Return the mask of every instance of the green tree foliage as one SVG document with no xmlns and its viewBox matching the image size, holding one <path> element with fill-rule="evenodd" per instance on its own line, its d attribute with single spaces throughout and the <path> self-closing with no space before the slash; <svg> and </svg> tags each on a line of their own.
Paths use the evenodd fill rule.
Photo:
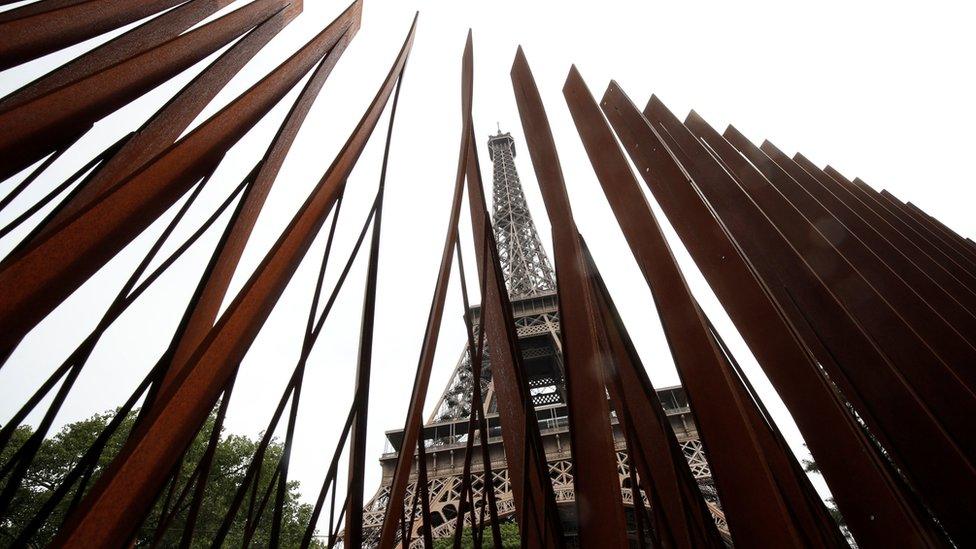
<svg viewBox="0 0 976 549">
<path fill-rule="evenodd" d="M 44 441 L 13 502 L 11 514 L 0 525 L 0 547 L 8 547 L 46 501 L 112 418 L 115 412 L 109 412 L 67 425 L 54 436 Z M 259 442 L 243 435 L 221 435 L 195 529 L 192 547 L 207 547 L 217 531 L 254 454 Z M 298 547 L 312 511 L 311 505 L 299 503 L 299 481 L 290 481 L 287 486 L 282 524 L 281 547 Z M 212 414 L 190 447 L 182 464 L 170 503 L 170 509 L 191 477 L 206 448 L 215 419 Z M 136 412 L 131 412 L 106 446 L 93 476 L 93 481 L 120 451 L 127 435 L 135 421 Z M 64 519 L 71 501 L 75 494 L 71 492 L 57 508 L 32 541 L 32 547 L 46 547 L 53 538 Z M 192 487 L 171 523 L 161 534 L 159 547 L 174 547 L 179 544 L 192 494 Z M 148 518 L 138 529 L 137 546 L 149 546 L 153 540 L 163 512 L 163 503 L 170 488 L 168 483 Z M 273 440 L 263 461 L 256 507 L 270 482 L 283 451 L 283 444 Z M 252 541 L 252 547 L 268 547 L 275 494 L 273 490 Z M 32 433 L 31 426 L 23 425 L 16 430 L 12 440 L 0 455 L 0 463 L 5 463 Z M 249 501 L 245 499 L 237 520 L 226 539 L 225 546 L 238 547 L 242 546 L 245 513 Z"/>
<path fill-rule="evenodd" d="M 500 530 L 502 541 L 502 547 L 506 549 L 516 549 L 521 547 L 518 525 L 512 522 L 503 522 L 500 526 Z M 464 549 L 471 549 L 474 547 L 470 528 L 466 528 L 462 534 L 461 547 Z M 434 549 L 449 549 L 453 547 L 453 537 L 447 538 L 439 538 L 434 540 Z M 489 526 L 485 525 L 483 541 L 482 546 L 488 548 L 493 547 L 493 538 L 491 530 Z"/>
<path fill-rule="evenodd" d="M 825 500 L 827 510 L 835 522 L 840 528 L 846 539 L 854 546 L 854 541 L 845 520 L 837 507 L 833 498 L 829 498 Z M 803 460 L 802 465 L 804 472 L 820 475 L 822 474 L 818 465 L 813 460 Z"/>
</svg>

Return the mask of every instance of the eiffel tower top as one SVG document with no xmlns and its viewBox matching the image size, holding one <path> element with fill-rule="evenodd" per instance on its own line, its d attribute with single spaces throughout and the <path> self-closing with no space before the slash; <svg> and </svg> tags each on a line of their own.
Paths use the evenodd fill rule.
<svg viewBox="0 0 976 549">
<path fill-rule="evenodd" d="M 489 156 L 493 163 L 493 224 L 500 262 L 511 300 L 554 292 L 556 288 L 555 276 L 530 214 L 514 163 L 515 149 L 514 140 L 509 132 L 502 133 L 499 128 L 499 133 L 489 138 Z"/>
</svg>

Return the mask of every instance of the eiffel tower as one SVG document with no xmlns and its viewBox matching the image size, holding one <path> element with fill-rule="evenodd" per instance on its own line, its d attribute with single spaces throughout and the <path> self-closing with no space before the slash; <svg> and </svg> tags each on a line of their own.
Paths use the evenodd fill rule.
<svg viewBox="0 0 976 549">
<path fill-rule="evenodd" d="M 515 142 L 511 135 L 500 131 L 488 139 L 489 154 L 493 164 L 493 225 L 500 260 L 512 306 L 523 363 L 538 421 L 556 501 L 559 506 L 567 547 L 575 546 L 573 470 L 561 354 L 560 326 L 555 276 L 528 208 L 515 165 Z M 468 423 L 472 377 L 469 353 L 465 349 L 423 430 L 427 458 L 428 481 L 433 539 L 444 538 L 453 535 L 459 499 Z M 717 500 L 715 488 L 684 390 L 679 386 L 657 389 L 657 394 L 722 536 L 728 539 L 728 528 Z M 491 484 L 496 494 L 500 520 L 513 519 L 515 507 L 505 462 L 501 431 L 491 377 L 490 360 L 485 355 L 481 381 L 487 421 L 493 477 Z M 389 497 L 389 491 L 403 437 L 403 429 L 386 431 L 387 447 L 380 459 L 383 473 L 380 488 L 364 508 L 364 537 L 370 542 L 377 543 Z M 634 499 L 624 438 L 613 418 L 618 475 L 625 505 L 632 506 Z M 477 450 L 472 461 L 472 487 L 476 501 L 481 499 L 487 485 Z M 415 464 L 403 505 L 413 501 L 417 473 Z M 420 520 L 415 525 L 411 547 L 423 547 L 417 532 Z M 481 308 L 474 305 L 471 310 L 476 330 Z M 641 493 L 641 501 L 647 504 L 646 494 Z"/>
</svg>

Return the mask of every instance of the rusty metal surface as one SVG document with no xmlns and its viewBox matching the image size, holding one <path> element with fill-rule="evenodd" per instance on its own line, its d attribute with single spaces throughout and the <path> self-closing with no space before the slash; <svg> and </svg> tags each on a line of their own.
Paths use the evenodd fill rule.
<svg viewBox="0 0 976 549">
<path fill-rule="evenodd" d="M 886 220 L 907 238 L 929 254 L 933 258 L 942 262 L 950 262 L 972 275 L 976 272 L 976 264 L 967 256 L 959 253 L 949 245 L 932 235 L 912 217 L 903 215 L 889 203 L 869 187 L 856 184 L 831 166 L 827 164 L 823 169 L 824 173 L 836 181 L 849 192 L 856 197 L 868 208 Z"/>
<path fill-rule="evenodd" d="M 61 210 L 45 224 L 33 239 L 44 235 L 75 213 L 87 206 L 125 178 L 136 172 L 168 147 L 172 145 L 213 98 L 247 62 L 297 15 L 292 9 L 279 12 L 249 31 L 184 87 L 160 109 L 111 157 L 93 173 L 91 181 L 65 204 Z M 115 40 L 105 46 L 114 46 Z"/>
<path fill-rule="evenodd" d="M 0 228 L 0 237 L 44 212 L 41 220 L 0 263 L 0 365 L 32 329 L 177 201 L 191 193 L 95 328 L 0 430 L 0 447 L 39 403 L 53 397 L 32 437 L 1 464 L 0 516 L 7 512 L 47 432 L 102 334 L 240 197 L 166 351 L 13 543 L 27 544 L 65 502 L 68 516 L 52 546 L 127 546 L 152 510 L 160 509 L 151 546 L 156 546 L 186 504 L 191 506 L 180 544 L 190 546 L 237 368 L 331 212 L 335 213 L 311 304 L 300 357 L 213 543 L 220 546 L 242 510 L 245 547 L 270 523 L 270 546 L 280 544 L 292 448 L 306 361 L 371 226 L 354 399 L 301 545 L 309 546 L 329 493 L 328 545 L 363 546 L 363 493 L 383 198 L 400 87 L 417 28 L 416 17 L 385 79 L 343 148 L 219 320 L 217 316 L 266 198 L 317 95 L 360 26 L 363 2 L 356 0 L 335 21 L 223 109 L 180 140 L 186 129 L 230 79 L 302 11 L 302 0 L 254 0 L 194 30 L 186 31 L 233 0 L 41 0 L 0 13 L 0 71 L 135 22 L 129 30 L 0 99 L 0 179 L 26 174 L 0 202 L 4 210 L 102 118 L 226 46 L 217 57 L 143 124 Z M 791 159 L 767 141 L 757 148 L 731 126 L 722 136 L 693 112 L 683 124 L 654 96 L 642 114 L 614 81 L 598 106 L 574 66 L 562 90 L 593 169 L 651 292 L 703 442 L 733 540 L 740 546 L 833 547 L 847 544 L 738 362 L 695 300 L 622 149 L 628 155 L 794 418 L 857 543 L 864 547 L 970 545 L 976 542 L 976 439 L 971 435 L 976 406 L 976 246 L 915 206 L 797 155 Z M 553 232 L 563 364 L 566 384 L 579 542 L 582 547 L 625 547 L 634 539 L 658 547 L 721 547 L 723 542 L 626 328 L 576 226 L 547 114 L 521 47 L 510 72 L 522 124 Z M 560 548 L 565 540 L 482 184 L 473 121 L 473 49 L 470 31 L 461 61 L 462 127 L 453 197 L 438 275 L 380 538 L 383 549 L 420 537 L 425 548 L 434 546 L 422 419 L 455 253 L 458 265 L 473 380 L 453 542 L 459 548 L 467 517 L 477 547 L 489 520 L 495 548 L 502 546 L 481 384 L 481 362 L 491 348 L 492 377 L 515 514 L 524 548 Z M 311 72 L 262 158 L 219 208 L 152 271 L 147 268 L 230 148 Z M 392 95 L 377 197 L 323 312 L 316 318 L 343 190 Z M 458 227 L 466 181 L 482 304 L 477 329 L 466 288 Z M 628 454 L 635 520 L 628 525 L 618 476 L 611 408 Z M 105 445 L 141 398 L 144 403 L 122 452 L 104 472 L 96 466 Z M 284 450 L 269 479 L 261 478 L 265 452 L 289 402 Z M 218 421 L 203 459 L 195 462 L 184 453 L 219 401 Z M 472 486 L 477 428 L 486 490 L 479 503 Z M 349 441 L 349 467 L 345 498 L 337 507 L 338 463 Z M 401 505 L 414 464 L 418 484 L 408 516 Z"/>
<path fill-rule="evenodd" d="M 976 268 L 976 252 L 966 245 L 963 240 L 946 234 L 885 190 L 878 192 L 859 178 L 855 178 L 851 183 L 878 204 L 910 226 L 928 243 L 939 247 L 947 253 L 955 254 L 955 257 Z"/>
<path fill-rule="evenodd" d="M 172 387 L 160 395 L 156 406 L 130 440 L 120 456 L 105 473 L 59 535 L 58 545 L 83 546 L 101 543 L 115 545 L 124 540 L 137 522 L 130 517 L 141 517 L 151 503 L 171 464 L 175 463 L 190 439 L 185 426 L 201 423 L 211 409 L 224 384 L 233 372 L 307 250 L 334 203 L 340 188 L 358 159 L 367 139 L 372 132 L 400 74 L 413 41 L 415 30 L 414 23 L 395 62 L 368 109 L 322 179 L 212 331 L 191 358 L 192 365 Z"/>
<path fill-rule="evenodd" d="M 529 548 L 562 546 L 562 531 L 556 511 L 556 505 L 536 421 L 529 407 L 531 401 L 522 368 L 510 303 L 497 255 L 497 250 L 485 199 L 477 153 L 472 130 L 468 143 L 469 150 L 466 170 L 472 230 L 479 270 L 479 279 L 486 290 L 482 297 L 482 325 L 486 335 L 488 347 L 492 349 L 491 359 L 494 385 L 509 475 L 522 542 Z"/>
<path fill-rule="evenodd" d="M 934 546 L 935 539 L 926 521 L 906 498 L 892 472 L 876 453 L 873 444 L 862 431 L 799 338 L 795 327 L 782 316 L 783 312 L 771 299 L 768 287 L 758 280 L 752 267 L 697 193 L 655 130 L 614 81 L 601 100 L 601 106 L 628 153 L 683 242 L 790 410 L 832 490 L 836 500 L 855 537 L 863 543 L 882 545 L 910 543 Z"/>
<path fill-rule="evenodd" d="M 578 74 L 571 71 L 569 87 L 575 83 L 576 93 L 568 96 L 574 118 L 593 167 L 651 291 L 683 384 L 686 389 L 706 449 L 733 538 L 737 544 L 749 546 L 765 543 L 784 547 L 801 545 L 803 539 L 777 486 L 758 438 L 759 434 L 749 420 L 745 403 L 736 393 L 720 350 L 710 336 L 704 319 L 675 261 L 668 245 L 624 158 Z M 674 514 L 682 508 L 673 503 L 666 513 Z"/>
<path fill-rule="evenodd" d="M 791 245 L 848 310 L 869 330 L 876 325 L 872 337 L 887 349 L 910 356 L 903 346 L 901 350 L 889 340 L 897 338 L 901 343 L 915 343 L 913 348 L 923 350 L 925 356 L 938 355 L 946 365 L 976 362 L 976 350 L 943 318 L 888 266 L 810 196 L 797 191 L 788 196 L 752 165 L 728 142 L 693 112 L 687 123 L 692 132 L 705 142 L 741 187 L 769 217 Z M 774 173 L 770 176 L 780 175 L 780 184 L 790 186 L 783 173 Z M 929 359 L 929 366 L 947 371 L 937 361 Z M 913 358 L 912 363 L 923 364 L 923 359 Z"/>
<path fill-rule="evenodd" d="M 786 172 L 757 147 L 753 145 L 732 126 L 726 130 L 724 138 L 731 142 L 765 177 L 780 192 L 849 259 L 855 261 L 861 271 L 886 298 L 904 302 L 915 293 L 950 324 L 948 330 L 972 342 L 976 337 L 976 318 L 961 307 L 955 300 L 930 278 L 907 261 L 899 262 L 900 254 L 886 255 L 885 249 L 870 245 L 872 241 L 862 240 L 855 229 L 867 229 L 862 220 L 843 211 L 843 206 L 830 195 L 815 196 L 802 187 Z M 700 124 L 692 123 L 692 127 L 695 132 Z"/>
<path fill-rule="evenodd" d="M 928 221 L 931 225 L 937 228 L 945 234 L 960 241 L 964 242 L 971 247 L 976 247 L 976 242 L 969 238 L 964 238 L 937 219 L 928 214 L 923 210 L 911 202 L 906 202 L 905 205 L 912 211 L 916 213 L 921 217 Z"/>
<path fill-rule="evenodd" d="M 391 485 L 389 500 L 381 534 L 380 547 L 393 547 L 400 511 L 399 505 L 392 503 L 402 501 L 405 495 L 413 460 L 413 452 L 409 450 L 417 444 L 419 432 L 422 427 L 422 415 L 438 340 L 449 280 L 464 187 L 464 182 L 471 129 L 471 108 L 473 88 L 473 52 L 472 35 L 469 31 L 462 58 L 461 87 L 462 109 L 462 131 L 454 191 L 445 239 L 433 297 L 403 433 L 404 438 Z"/>
<path fill-rule="evenodd" d="M 523 50 L 519 46 L 511 71 L 512 82 L 527 146 L 551 225 L 558 294 L 564 367 L 574 471 L 574 488 L 577 511 L 579 540 L 582 546 L 627 547 L 626 524 L 620 491 L 617 480 L 616 460 L 610 423 L 610 408 L 603 389 L 608 385 L 604 375 L 606 359 L 602 351 L 596 321 L 598 315 L 589 284 L 586 266 L 555 145 L 540 95 Z"/>
<path fill-rule="evenodd" d="M 213 325 L 243 251 L 272 186 L 307 114 L 333 69 L 358 30 L 361 4 L 357 2 L 312 40 L 306 47 L 320 41 L 328 45 L 329 52 L 318 64 L 285 118 L 273 141 L 266 151 L 254 180 L 243 200 L 240 214 L 234 218 L 226 236 L 208 271 L 208 277 L 204 286 L 199 289 L 198 304 L 189 316 L 174 353 L 171 367 L 163 384 L 164 388 L 178 376 L 182 367 Z M 342 32 L 343 20 L 349 26 Z"/>
<path fill-rule="evenodd" d="M 799 182 L 821 188 L 830 193 L 855 215 L 863 220 L 873 230 L 867 234 L 875 240 L 882 239 L 931 277 L 949 292 L 969 310 L 976 313 L 976 280 L 967 280 L 968 276 L 959 277 L 957 273 L 936 261 L 873 212 L 869 211 L 844 189 L 838 186 L 835 181 L 824 174 L 813 163 L 799 155 L 790 160 L 810 176 L 806 178 L 797 177 Z M 788 157 L 767 140 L 761 147 L 767 154 Z"/>
<path fill-rule="evenodd" d="M 61 2 L 53 9 L 47 9 L 46 2 L 37 2 L 38 6 L 25 6 L 6 16 L 0 23 L 0 71 L 82 41 L 118 27 L 181 4 L 185 0 L 151 0 L 140 2 L 133 2 L 126 0 L 88 0 L 83 2 Z"/>
<path fill-rule="evenodd" d="M 588 266 L 606 334 L 606 341 L 612 360 L 606 362 L 612 381 L 608 386 L 618 418 L 627 431 L 628 449 L 632 472 L 640 471 L 639 485 L 652 500 L 652 509 L 657 517 L 652 533 L 658 545 L 669 547 L 725 547 L 721 539 L 667 417 L 602 278 L 584 243 Z M 592 106 L 599 115 L 598 107 L 593 100 Z"/>
<path fill-rule="evenodd" d="M 959 473 L 964 479 L 970 475 L 968 459 L 959 453 L 958 440 L 950 438 L 928 407 L 935 403 L 924 401 L 900 374 L 900 369 L 893 364 L 862 361 L 839 360 L 835 363 L 824 363 L 824 367 L 858 411 L 859 415 L 870 427 L 873 433 L 886 447 L 889 455 L 908 472 L 917 491 L 932 494 L 940 490 L 952 490 L 953 479 Z M 770 156 L 781 167 L 793 176 L 795 181 L 802 184 L 802 173 L 796 172 L 789 159 L 784 156 Z M 814 319 L 809 313 L 818 302 L 805 302 L 804 308 L 809 319 Z M 936 468 L 931 467 L 934 459 L 944 464 Z M 766 150 L 772 152 L 772 145 L 767 143 Z M 823 334 L 823 328 L 818 328 L 817 334 Z M 950 516 L 955 512 L 951 509 L 946 509 Z M 747 154 L 747 146 L 739 149 Z"/>
<path fill-rule="evenodd" d="M 976 415 L 976 401 L 928 345 L 906 326 L 896 312 L 882 302 L 872 306 L 870 300 L 874 292 L 848 264 L 848 276 L 838 277 L 846 263 L 822 264 L 817 261 L 805 261 L 784 231 L 794 236 L 797 226 L 773 221 L 769 216 L 774 216 L 779 221 L 780 214 L 761 196 L 755 202 L 707 152 L 656 98 L 652 98 L 645 112 L 651 121 L 661 124 L 666 133 L 665 141 L 689 172 L 706 198 L 754 263 L 769 281 L 778 279 L 802 310 L 816 322 L 829 323 L 837 327 L 846 321 L 852 328 L 850 335 L 863 334 L 864 342 L 876 345 L 887 360 L 893 376 L 908 382 L 902 392 L 920 404 L 925 415 L 937 417 L 938 423 L 932 426 L 937 433 L 940 426 L 949 432 L 941 447 L 950 463 L 969 469 L 970 442 L 965 437 L 968 428 L 962 418 Z M 770 191 L 768 185 L 758 191 Z M 939 400 L 939 394 L 950 397 Z M 886 362 L 875 361 L 880 367 Z"/>
<path fill-rule="evenodd" d="M 188 185 L 214 168 L 225 152 L 298 82 L 332 47 L 346 29 L 356 30 L 361 5 L 357 2 L 330 26 L 330 32 L 324 32 L 219 112 L 95 202 L 62 223 L 45 237 L 34 242 L 22 252 L 6 259 L 0 272 L 0 285 L 9 288 L 0 298 L 0 349 L 10 348 L 60 302 L 175 201 Z"/>
<path fill-rule="evenodd" d="M 778 279 L 810 322 L 839 328 L 846 321 L 854 321 L 869 342 L 880 346 L 887 361 L 875 361 L 871 377 L 876 379 L 888 376 L 891 381 L 886 391 L 870 392 L 863 380 L 855 385 L 869 405 L 900 403 L 899 415 L 913 408 L 915 425 L 911 430 L 915 445 L 903 444 L 899 450 L 904 463 L 910 464 L 917 489 L 931 494 L 952 489 L 953 478 L 967 485 L 973 478 L 973 440 L 966 434 L 968 421 L 961 419 L 976 414 L 973 396 L 952 372 L 917 335 L 907 329 L 895 311 L 882 302 L 871 305 L 872 290 L 848 264 L 848 274 L 842 277 L 844 263 L 818 260 L 802 262 L 794 245 L 784 247 L 780 240 L 767 238 L 771 234 L 777 234 L 788 243 L 814 234 L 797 231 L 799 224 L 782 219 L 774 204 L 760 196 L 753 203 L 719 163 L 702 156 L 706 151 L 653 96 L 647 110 L 657 114 L 651 120 L 658 120 L 674 140 L 673 148 L 715 210 L 759 269 L 765 268 L 767 280 Z M 841 369 L 849 378 L 857 374 L 852 371 L 868 368 L 871 362 L 841 362 Z M 959 521 L 961 513 L 943 507 L 945 521 Z M 907 424 L 899 423 L 900 433 L 888 435 L 905 437 Z M 933 460 L 941 466 L 925 468 Z M 918 446 L 923 438 L 927 441 L 921 451 Z M 685 164 L 683 155 L 688 155 L 690 164 Z M 768 184 L 756 190 L 771 190 Z"/>
<path fill-rule="evenodd" d="M 228 0 L 191 0 L 140 25 L 49 72 L 0 99 L 0 111 L 6 110 L 82 78 L 89 76 L 112 65 L 152 48 L 180 34 L 193 25 L 230 3 Z M 41 1 L 31 5 L 49 3 Z"/>
<path fill-rule="evenodd" d="M 70 84 L 0 113 L 0 126 L 6 130 L 0 134 L 0 177 L 8 177 L 42 157 L 48 152 L 85 132 L 98 120 L 175 75 L 290 5 L 287 0 L 259 0 L 206 25 L 165 42 L 151 49 Z"/>
<path fill-rule="evenodd" d="M 913 243 L 930 257 L 955 273 L 962 273 L 958 276 L 974 277 L 974 268 L 968 261 L 957 259 L 954 254 L 930 243 L 910 225 L 884 207 L 880 207 L 875 200 L 832 167 L 827 165 L 820 171 L 833 183 L 835 189 L 842 189 L 845 199 L 854 200 L 858 206 L 872 213 L 876 219 L 882 220 L 903 237 Z"/>
</svg>

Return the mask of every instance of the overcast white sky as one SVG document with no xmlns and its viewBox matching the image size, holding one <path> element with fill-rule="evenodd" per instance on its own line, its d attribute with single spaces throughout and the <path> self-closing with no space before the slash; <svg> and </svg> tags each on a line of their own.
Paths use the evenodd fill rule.
<svg viewBox="0 0 976 549">
<path fill-rule="evenodd" d="M 649 293 L 615 223 L 579 141 L 560 91 L 569 68 L 575 62 L 597 97 L 613 77 L 639 106 L 654 92 L 681 118 L 693 107 L 720 130 L 731 122 L 758 144 L 766 137 L 789 153 L 798 152 L 917 204 L 964 236 L 975 237 L 971 130 L 976 124 L 974 7 L 963 2 L 881 3 L 818 2 L 813 9 L 783 2 L 490 2 L 366 0 L 362 27 L 323 89 L 295 143 L 265 207 L 230 291 L 235 294 L 328 166 L 371 99 L 400 46 L 415 10 L 421 10 L 417 37 L 405 77 L 391 154 L 382 243 L 368 440 L 367 499 L 378 486 L 385 431 L 402 426 L 432 292 L 453 181 L 460 128 L 459 81 L 460 57 L 468 27 L 475 31 L 475 123 L 485 180 L 491 180 L 485 141 L 498 125 L 515 136 L 518 168 L 539 229 L 548 249 L 550 232 L 514 105 L 509 71 L 517 44 L 523 45 L 546 103 L 578 225 L 589 243 L 654 382 L 659 388 L 678 382 Z M 121 404 L 165 347 L 218 234 L 218 226 L 166 275 L 103 337 L 58 419 L 56 427 Z M 302 483 L 304 500 L 315 498 L 351 399 L 358 341 L 364 261 L 358 262 L 309 360 L 290 475 Z M 0 420 L 5 421 L 87 333 L 175 209 L 164 216 L 49 317 L 21 345 L 0 373 Z M 226 423 L 230 431 L 255 436 L 266 424 L 298 356 L 323 233 L 244 360 Z M 137 127 L 210 59 L 99 123 L 0 218 L 3 224 L 109 143 Z M 291 94 L 232 150 L 165 250 L 173 250 L 259 159 L 296 93 Z M 306 0 L 304 13 L 264 49 L 216 98 L 195 124 L 215 113 L 332 20 L 347 4 Z M 691 286 L 761 392 L 796 449 L 802 452 L 802 438 L 665 219 L 660 216 Z M 377 187 L 385 118 L 350 179 L 326 288 L 335 281 Z M 464 345 L 459 288 L 453 281 L 427 406 L 432 408 Z M 1 95 L 106 39 L 102 37 L 0 74 Z M 23 232 L 0 239 L 0 254 L 6 254 Z M 22 175 L 0 185 L 5 194 Z"/>
</svg>

